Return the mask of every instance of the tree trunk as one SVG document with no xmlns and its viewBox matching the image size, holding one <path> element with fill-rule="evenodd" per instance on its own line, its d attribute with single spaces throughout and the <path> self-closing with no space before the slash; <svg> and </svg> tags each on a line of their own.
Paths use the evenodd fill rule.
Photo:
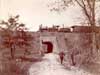
<svg viewBox="0 0 100 75">
<path fill-rule="evenodd" d="M 93 43 L 92 50 L 93 56 L 97 55 L 97 49 L 96 42 L 97 44 L 96 39 L 97 39 L 96 34 L 96 28 L 95 15 L 95 1 L 97 0 L 92 0 L 92 4 L 91 8 L 92 6 L 91 11 L 91 21 L 92 33 L 92 45 Z"/>
<path fill-rule="evenodd" d="M 71 59 L 73 67 L 75 65 L 75 61 L 74 56 L 75 55 L 71 54 Z"/>
<path fill-rule="evenodd" d="M 11 58 L 14 59 L 14 51 L 12 46 L 11 49 Z"/>
<path fill-rule="evenodd" d="M 97 51 L 96 42 L 97 44 L 96 39 L 96 33 L 94 31 L 92 34 L 92 54 L 93 56 L 97 55 Z"/>
</svg>

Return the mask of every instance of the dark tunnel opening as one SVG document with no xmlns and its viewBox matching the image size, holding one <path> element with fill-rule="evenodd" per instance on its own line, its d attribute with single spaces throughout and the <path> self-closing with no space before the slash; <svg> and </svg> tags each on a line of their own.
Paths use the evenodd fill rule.
<svg viewBox="0 0 100 75">
<path fill-rule="evenodd" d="M 44 53 L 52 53 L 53 51 L 53 44 L 49 41 L 42 41 L 42 45 L 43 44 L 47 45 L 47 51 Z"/>
</svg>

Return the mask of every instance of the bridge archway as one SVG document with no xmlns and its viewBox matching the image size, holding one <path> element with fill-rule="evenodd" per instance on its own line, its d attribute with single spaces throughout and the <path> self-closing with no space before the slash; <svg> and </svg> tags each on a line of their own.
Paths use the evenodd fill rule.
<svg viewBox="0 0 100 75">
<path fill-rule="evenodd" d="M 41 36 L 40 39 L 40 50 L 43 50 L 48 53 L 54 52 L 52 53 L 58 53 L 59 51 L 59 50 L 56 37 L 54 36 Z"/>
<path fill-rule="evenodd" d="M 44 53 L 52 53 L 53 51 L 53 44 L 49 41 L 43 41 L 42 44 L 45 44 L 47 47 L 47 51 Z"/>
</svg>

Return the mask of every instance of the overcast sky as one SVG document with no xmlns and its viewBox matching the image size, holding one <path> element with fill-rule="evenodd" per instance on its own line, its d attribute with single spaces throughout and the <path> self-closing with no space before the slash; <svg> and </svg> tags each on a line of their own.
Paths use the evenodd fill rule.
<svg viewBox="0 0 100 75">
<path fill-rule="evenodd" d="M 48 6 L 47 8 L 48 0 L 0 0 L 0 20 L 5 19 L 6 19 L 10 16 L 12 15 L 16 15 L 19 14 L 20 16 L 20 21 L 26 24 L 29 29 L 33 31 L 39 30 L 38 29 L 39 25 L 42 24 L 45 26 L 52 26 L 53 24 L 55 25 L 59 25 L 63 26 L 61 25 L 65 24 L 65 26 L 70 26 L 78 23 L 75 21 L 79 18 L 75 19 L 75 18 L 80 16 L 80 12 L 78 7 L 72 7 L 68 8 L 66 12 L 59 13 L 51 12 L 50 13 Z"/>
</svg>

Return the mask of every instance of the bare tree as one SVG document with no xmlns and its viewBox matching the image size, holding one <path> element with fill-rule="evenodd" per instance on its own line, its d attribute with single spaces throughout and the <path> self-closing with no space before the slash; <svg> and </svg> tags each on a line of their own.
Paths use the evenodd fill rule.
<svg viewBox="0 0 100 75">
<path fill-rule="evenodd" d="M 100 0 L 57 0 L 53 3 L 50 4 L 49 3 L 50 7 L 56 4 L 58 4 L 52 8 L 51 9 L 51 10 L 60 11 L 62 9 L 66 9 L 66 7 L 68 7 L 77 3 L 82 10 L 84 15 L 84 16 L 88 22 L 91 26 L 96 26 L 96 16 L 95 16 L 97 12 L 96 11 L 96 2 L 100 1 Z"/>
<path fill-rule="evenodd" d="M 58 12 L 62 10 L 64 10 L 65 12 L 66 8 L 68 8 L 70 6 L 77 4 L 81 9 L 81 10 L 83 13 L 83 15 L 89 26 L 91 26 L 92 32 L 92 37 L 91 35 L 92 39 L 92 48 L 90 53 L 88 54 L 91 54 L 90 57 L 93 56 L 94 58 L 97 54 L 97 44 L 96 39 L 97 41 L 96 33 L 96 29 L 97 31 L 96 24 L 97 24 L 96 21 L 97 23 L 96 14 L 99 12 L 96 12 L 96 3 L 100 1 L 100 0 L 56 0 L 53 4 L 52 2 L 49 6 L 52 8 L 50 10 L 52 11 L 53 10 Z M 72 60 L 74 60 L 73 57 Z M 56 3 L 56 7 L 55 5 Z"/>
<path fill-rule="evenodd" d="M 51 4 L 51 6 L 50 7 L 54 5 L 57 4 L 57 6 L 52 7 L 51 10 L 60 11 L 60 9 L 65 9 L 65 8 L 70 6 L 74 4 L 78 4 L 79 6 L 82 10 L 83 14 L 85 18 L 88 23 L 88 26 L 89 24 L 92 28 L 92 31 L 95 32 L 96 30 L 96 26 L 95 28 L 96 24 L 96 21 L 97 23 L 96 18 L 96 14 L 99 12 L 96 12 L 96 2 L 99 2 L 100 0 L 56 0 L 55 3 Z"/>
</svg>

